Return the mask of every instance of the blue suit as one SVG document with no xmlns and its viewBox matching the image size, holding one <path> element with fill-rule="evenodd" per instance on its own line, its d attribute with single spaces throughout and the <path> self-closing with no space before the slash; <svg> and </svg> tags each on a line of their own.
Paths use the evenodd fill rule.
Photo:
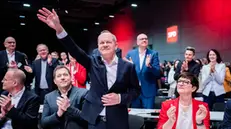
<svg viewBox="0 0 231 129">
<path fill-rule="evenodd" d="M 225 109 L 224 115 L 223 122 L 221 122 L 219 129 L 231 129 L 231 100 L 228 100 L 226 104 Z"/>
<path fill-rule="evenodd" d="M 146 51 L 142 67 L 140 70 L 140 65 L 139 52 L 138 48 L 130 51 L 129 51 L 126 57 L 128 60 L 130 57 L 135 65 L 136 72 L 141 86 L 141 94 L 139 98 L 137 100 L 133 101 L 132 106 L 134 108 L 148 108 L 146 109 L 154 108 L 154 99 L 156 95 L 157 89 L 157 79 L 159 78 L 160 74 L 160 68 L 159 63 L 158 54 L 156 51 L 148 49 Z M 151 67 L 147 67 L 145 61 L 146 63 L 146 59 L 147 55 L 151 55 L 151 59 L 150 63 Z"/>
</svg>

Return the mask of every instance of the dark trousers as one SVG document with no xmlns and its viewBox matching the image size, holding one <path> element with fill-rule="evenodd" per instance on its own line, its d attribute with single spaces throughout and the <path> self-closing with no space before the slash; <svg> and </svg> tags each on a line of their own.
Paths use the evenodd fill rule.
<svg viewBox="0 0 231 129">
<path fill-rule="evenodd" d="M 40 104 L 43 104 L 44 102 L 45 95 L 49 93 L 51 91 L 48 89 L 39 89 L 39 91 L 38 95 L 40 98 Z"/>
<path fill-rule="evenodd" d="M 216 103 L 224 103 L 224 95 L 226 94 L 224 94 L 217 96 L 216 96 L 214 92 L 210 92 L 209 95 L 210 96 L 207 96 L 203 95 L 204 102 L 206 102 L 208 104 L 210 111 L 213 109 L 213 104 Z"/>
<path fill-rule="evenodd" d="M 107 129 L 106 126 L 106 122 L 102 121 L 103 120 L 98 119 L 95 125 L 88 124 L 88 129 Z"/>
</svg>

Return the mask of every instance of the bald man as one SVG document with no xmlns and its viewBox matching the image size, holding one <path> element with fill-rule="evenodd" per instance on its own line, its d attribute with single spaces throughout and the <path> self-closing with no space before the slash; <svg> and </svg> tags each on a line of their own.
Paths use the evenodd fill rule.
<svg viewBox="0 0 231 129">
<path fill-rule="evenodd" d="M 8 68 L 18 68 L 22 70 L 24 70 L 24 65 L 26 65 L 26 61 L 24 60 L 26 60 L 24 54 L 23 54 L 20 52 L 15 50 L 16 48 L 16 40 L 12 37 L 7 37 L 4 41 L 4 45 L 6 49 L 1 51 L 0 52 L 0 58 L 1 56 L 0 65 L 0 80 L 2 80 L 4 76 L 7 71 Z M 0 94 L 2 91 L 2 84 L 0 84 Z"/>
<path fill-rule="evenodd" d="M 39 107 L 39 100 L 38 96 L 31 92 L 25 89 L 24 83 L 26 79 L 26 75 L 25 74 L 22 70 L 14 68 L 10 68 L 5 75 L 3 80 L 2 80 L 4 92 L 2 94 L 0 98 L 0 105 L 1 109 L 0 118 L 0 128 L 3 129 L 37 129 L 37 119 Z"/>
<path fill-rule="evenodd" d="M 160 74 L 160 68 L 159 63 L 158 54 L 156 51 L 148 49 L 148 38 L 146 34 L 139 34 L 137 37 L 137 42 L 138 48 L 137 48 L 133 50 L 129 51 L 126 57 L 127 61 L 131 62 L 131 63 L 135 64 L 135 67 L 139 82 L 141 86 L 141 93 L 139 97 L 134 101 L 132 103 L 132 107 L 135 108 L 141 108 L 150 109 L 154 108 L 154 102 L 156 94 L 157 88 L 157 79 L 159 78 Z"/>
</svg>

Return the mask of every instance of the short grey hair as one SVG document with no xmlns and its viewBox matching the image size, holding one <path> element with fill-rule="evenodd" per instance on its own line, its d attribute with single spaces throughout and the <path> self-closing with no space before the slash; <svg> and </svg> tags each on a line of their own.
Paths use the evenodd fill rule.
<svg viewBox="0 0 231 129">
<path fill-rule="evenodd" d="M 117 39 L 115 35 L 109 31 L 108 30 L 105 30 L 101 31 L 101 32 L 99 36 L 102 34 L 106 33 L 110 33 L 112 36 L 114 42 L 117 42 Z"/>
<path fill-rule="evenodd" d="M 48 46 L 46 44 L 40 43 L 42 44 L 38 44 L 36 48 L 37 52 L 38 51 L 38 47 L 43 46 L 45 46 L 48 51 L 49 51 Z"/>
<path fill-rule="evenodd" d="M 25 73 L 21 70 L 17 68 L 9 68 L 8 71 L 13 72 L 13 78 L 16 79 L 19 84 L 24 85 L 25 81 L 26 81 L 26 77 Z"/>
</svg>

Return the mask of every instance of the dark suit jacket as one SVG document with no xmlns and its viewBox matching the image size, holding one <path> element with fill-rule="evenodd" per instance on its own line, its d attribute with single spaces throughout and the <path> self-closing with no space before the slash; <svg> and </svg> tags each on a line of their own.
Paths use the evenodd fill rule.
<svg viewBox="0 0 231 129">
<path fill-rule="evenodd" d="M 127 59 L 132 58 L 132 60 L 135 65 L 137 75 L 141 84 L 142 95 L 146 97 L 154 97 L 156 96 L 156 92 L 158 88 L 157 81 L 160 76 L 160 69 L 158 53 L 156 51 L 148 49 L 146 51 L 144 61 L 142 67 L 142 69 L 140 69 L 140 61 L 138 48 L 135 49 L 130 51 L 129 51 L 126 57 Z M 151 68 L 147 67 L 145 63 L 146 57 L 147 55 L 151 55 L 151 59 L 150 64 L 152 66 Z"/>
<path fill-rule="evenodd" d="M 8 59 L 6 50 L 2 50 L 1 52 L 0 50 L 0 79 L 1 81 L 4 77 L 6 72 L 7 72 L 8 68 L 8 66 L 7 66 L 9 62 Z M 16 63 L 21 63 L 22 65 L 18 68 L 24 71 L 26 73 L 24 69 L 24 65 L 26 65 L 25 58 L 25 57 L 21 52 L 17 51 L 15 51 L 15 59 Z M 2 84 L 0 82 L 0 93 L 2 89 Z"/>
<path fill-rule="evenodd" d="M 95 48 L 92 52 L 92 55 L 95 56 L 100 56 L 101 55 L 98 49 L 99 48 Z M 118 58 L 122 58 L 122 50 L 119 48 L 116 49 L 116 54 Z"/>
<path fill-rule="evenodd" d="M 199 76 L 200 70 L 200 64 L 199 64 L 193 60 L 190 62 L 188 62 L 188 70 L 184 72 L 189 72 L 193 74 L 197 77 Z M 183 62 L 179 62 L 179 65 L 178 63 L 177 67 L 175 71 L 174 78 L 176 80 L 178 80 L 178 78 L 181 73 L 180 73 Z"/>
<path fill-rule="evenodd" d="M 12 120 L 12 125 L 13 129 L 39 129 L 37 128 L 38 124 L 38 118 L 39 102 L 39 97 L 33 93 L 27 90 L 25 90 L 16 108 L 13 107 L 6 115 L 6 116 Z M 6 118 L 1 120 L 0 121 L 0 128 L 2 128 L 4 124 L 7 120 Z M 4 91 L 3 94 L 9 94 Z"/>
<path fill-rule="evenodd" d="M 50 93 L 45 96 L 43 111 L 41 120 L 41 124 L 43 128 L 44 129 L 84 129 L 86 128 L 87 124 L 87 122 L 81 119 L 80 118 L 78 109 L 81 109 L 82 107 L 82 102 L 87 92 L 87 90 L 82 88 L 72 87 L 68 94 L 68 98 L 70 99 L 71 105 L 64 114 L 61 118 L 57 116 L 58 107 L 56 103 L 57 97 L 61 95 L 60 94 L 58 90 L 56 90 Z"/>
<path fill-rule="evenodd" d="M 231 100 L 228 100 L 226 104 L 224 115 L 223 122 L 220 123 L 220 125 L 219 129 L 231 129 Z"/>
<path fill-rule="evenodd" d="M 48 85 L 48 89 L 51 91 L 55 89 L 53 81 L 53 71 L 56 67 L 59 64 L 57 59 L 53 58 L 52 59 L 52 63 L 51 65 L 47 64 L 46 71 L 46 78 Z M 35 77 L 35 93 L 38 94 L 39 94 L 40 83 L 41 75 L 41 59 L 37 59 L 39 60 L 35 60 L 32 64 L 33 74 Z"/>
<path fill-rule="evenodd" d="M 95 124 L 96 120 L 100 113 L 104 109 L 101 99 L 102 96 L 109 93 L 116 93 L 121 94 L 121 103 L 117 105 L 111 106 L 106 107 L 107 129 L 128 129 L 128 113 L 127 104 L 138 97 L 140 93 L 140 88 L 137 76 L 134 65 L 120 58 L 119 57 L 117 75 L 116 81 L 113 86 L 109 90 L 107 85 L 106 68 L 100 56 L 88 56 L 82 49 L 77 46 L 70 36 L 66 36 L 65 38 L 61 39 L 61 41 L 65 47 L 68 52 L 82 65 L 90 72 L 91 86 L 89 91 L 86 97 L 81 114 L 81 117 L 87 121 L 91 124 Z"/>
</svg>

